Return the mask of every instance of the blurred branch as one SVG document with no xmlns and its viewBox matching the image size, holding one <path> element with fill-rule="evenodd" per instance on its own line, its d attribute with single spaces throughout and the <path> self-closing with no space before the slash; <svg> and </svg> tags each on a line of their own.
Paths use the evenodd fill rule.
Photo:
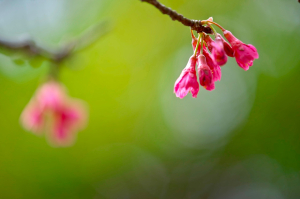
<svg viewBox="0 0 300 199">
<path fill-rule="evenodd" d="M 176 20 L 182 23 L 183 25 L 191 27 L 191 29 L 197 31 L 198 33 L 203 32 L 204 32 L 208 34 L 212 34 L 212 32 L 211 28 L 207 26 L 203 26 L 201 23 L 201 20 L 193 20 L 186 18 L 182 15 L 178 13 L 170 8 L 167 7 L 156 0 L 141 0 L 142 2 L 146 2 L 153 5 L 154 6 L 164 14 L 168 15 L 172 20 Z"/>
<path fill-rule="evenodd" d="M 0 38 L 0 47 L 10 50 L 15 51 L 22 51 L 26 53 L 31 56 L 41 56 L 52 61 L 57 63 L 65 59 L 70 56 L 73 52 L 81 50 L 86 48 L 92 44 L 101 37 L 108 32 L 103 28 L 105 23 L 99 23 L 99 24 L 92 28 L 92 29 L 85 32 L 81 36 L 74 40 L 70 42 L 69 42 L 59 49 L 54 51 L 52 50 L 47 49 L 37 45 L 35 42 L 29 39 L 25 39 L 22 41 L 11 41 L 5 40 Z"/>
<path fill-rule="evenodd" d="M 14 51 L 22 51 L 32 56 L 36 56 L 38 55 L 50 60 L 57 62 L 65 58 L 69 55 L 73 48 L 70 44 L 63 47 L 63 48 L 56 51 L 52 51 L 41 47 L 37 45 L 33 40 L 28 39 L 21 41 L 8 41 L 0 38 L 0 47 L 8 49 Z"/>
<path fill-rule="evenodd" d="M 74 41 L 76 44 L 74 51 L 80 51 L 84 50 L 92 45 L 98 40 L 108 33 L 110 29 L 110 28 L 106 27 L 108 26 L 108 22 L 105 21 L 103 22 L 91 27 L 80 36 L 79 36 L 77 40 Z"/>
</svg>

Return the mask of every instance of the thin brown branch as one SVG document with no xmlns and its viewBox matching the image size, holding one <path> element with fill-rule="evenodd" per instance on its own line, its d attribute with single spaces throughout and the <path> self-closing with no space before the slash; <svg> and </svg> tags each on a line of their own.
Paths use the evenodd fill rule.
<svg viewBox="0 0 300 199">
<path fill-rule="evenodd" d="M 212 32 L 211 28 L 207 26 L 203 26 L 201 23 L 201 20 L 193 20 L 186 18 L 182 15 L 178 13 L 170 8 L 167 7 L 156 0 L 141 0 L 142 2 L 146 2 L 153 5 L 154 6 L 164 14 L 168 15 L 172 20 L 176 20 L 182 23 L 183 25 L 191 27 L 191 29 L 197 31 L 198 33 L 203 32 L 204 32 L 208 34 L 212 34 Z"/>
<path fill-rule="evenodd" d="M 10 41 L 3 39 L 0 38 L 0 48 L 2 48 L 17 52 L 17 51 L 24 52 L 30 56 L 40 56 L 57 63 L 65 59 L 70 56 L 70 55 L 76 51 L 79 51 L 89 46 L 95 42 L 95 41 L 101 37 L 107 32 L 103 26 L 104 23 L 101 23 L 97 25 L 91 30 L 89 30 L 85 32 L 79 37 L 68 43 L 64 45 L 59 49 L 57 50 L 52 50 L 44 48 L 38 45 L 33 41 L 29 39 L 25 39 L 21 41 Z"/>
<path fill-rule="evenodd" d="M 67 45 L 61 49 L 56 51 L 52 51 L 41 47 L 37 45 L 34 41 L 26 39 L 27 40 L 19 41 L 9 41 L 2 39 L 0 39 L 0 47 L 10 50 L 15 51 L 21 51 L 31 56 L 41 56 L 47 59 L 57 62 L 67 57 L 70 53 L 72 49 L 71 45 Z"/>
</svg>

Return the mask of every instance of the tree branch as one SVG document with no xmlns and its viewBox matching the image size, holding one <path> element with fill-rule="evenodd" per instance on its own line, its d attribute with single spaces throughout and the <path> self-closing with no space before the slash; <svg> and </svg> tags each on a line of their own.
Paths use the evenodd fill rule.
<svg viewBox="0 0 300 199">
<path fill-rule="evenodd" d="M 201 23 L 201 20 L 193 20 L 186 18 L 182 15 L 178 13 L 170 8 L 167 7 L 156 0 L 141 0 L 142 2 L 146 2 L 153 5 L 154 6 L 164 14 L 168 15 L 172 20 L 176 20 L 182 23 L 183 25 L 191 27 L 191 29 L 197 31 L 198 33 L 203 32 L 204 32 L 208 34 L 212 34 L 212 32 L 211 28 L 207 26 L 203 26 Z"/>
<path fill-rule="evenodd" d="M 57 62 L 67 57 L 70 53 L 72 49 L 69 45 L 62 48 L 62 49 L 55 51 L 56 52 L 41 47 L 37 45 L 34 41 L 28 39 L 21 41 L 16 42 L 14 41 L 9 41 L 2 39 L 0 39 L 0 47 L 10 50 L 15 51 L 22 51 L 32 56 L 41 56 L 47 59 Z"/>
<path fill-rule="evenodd" d="M 53 50 L 47 49 L 37 45 L 35 42 L 29 39 L 25 39 L 22 41 L 11 41 L 5 40 L 0 38 L 0 47 L 13 51 L 21 51 L 31 56 L 40 56 L 57 63 L 65 59 L 69 56 L 75 51 L 79 51 L 89 46 L 95 41 L 99 38 L 103 36 L 107 31 L 102 27 L 107 24 L 105 23 L 100 23 L 94 27 L 90 30 L 86 31 L 79 37 L 68 43 L 57 50 Z M 105 30 L 100 30 L 103 29 Z"/>
</svg>

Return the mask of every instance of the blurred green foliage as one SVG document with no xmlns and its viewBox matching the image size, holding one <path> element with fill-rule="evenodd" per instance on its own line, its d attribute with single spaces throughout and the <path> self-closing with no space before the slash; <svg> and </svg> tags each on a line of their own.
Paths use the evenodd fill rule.
<svg viewBox="0 0 300 199">
<path fill-rule="evenodd" d="M 0 198 L 106 198 L 110 199 L 135 198 L 189 198 L 229 198 L 233 199 L 248 198 L 300 198 L 300 122 L 300 96 L 299 89 L 300 59 L 299 55 L 300 37 L 300 6 L 296 1 L 276 0 L 256 0 L 252 1 L 192 0 L 162 0 L 163 4 L 171 7 L 188 18 L 203 19 L 213 16 L 215 21 L 231 31 L 238 38 L 257 47 L 260 57 L 248 71 L 244 71 L 232 60 L 222 68 L 222 80 L 216 84 L 216 89 L 211 92 L 200 89 L 198 98 L 194 99 L 189 95 L 183 100 L 176 98 L 173 89 L 174 83 L 192 53 L 189 28 L 171 20 L 150 5 L 136 0 L 128 1 L 64 0 L 42 1 L 21 0 L 17 1 L 3 0 L 0 4 L 0 37 L 14 40 L 29 34 L 38 44 L 56 49 L 64 42 L 76 37 L 89 27 L 101 21 L 108 20 L 111 28 L 108 33 L 88 49 L 75 54 L 63 63 L 60 79 L 68 88 L 70 96 L 82 99 L 89 104 L 90 114 L 88 127 L 80 133 L 74 146 L 69 148 L 51 148 L 45 139 L 24 131 L 19 124 L 19 115 L 48 71 L 48 63 L 38 57 L 18 56 L 1 50 L 0 59 L 0 130 Z"/>
</svg>

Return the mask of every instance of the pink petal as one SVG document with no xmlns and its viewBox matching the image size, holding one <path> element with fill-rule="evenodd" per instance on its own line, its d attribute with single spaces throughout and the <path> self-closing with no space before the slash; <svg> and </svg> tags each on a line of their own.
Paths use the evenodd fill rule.
<svg viewBox="0 0 300 199">
<path fill-rule="evenodd" d="M 39 135 L 41 134 L 44 127 L 44 118 L 43 111 L 39 105 L 35 100 L 31 100 L 27 106 L 26 106 L 21 115 L 20 120 L 21 123 L 23 127 L 27 130 Z"/>
<path fill-rule="evenodd" d="M 193 56 L 191 57 L 190 57 L 189 61 L 186 67 L 187 68 L 184 68 L 181 74 L 177 80 L 176 81 L 174 87 L 174 93 L 175 93 L 177 97 L 181 98 L 181 99 L 186 96 L 188 92 L 192 92 L 191 93 L 194 98 L 196 98 L 199 91 L 199 84 L 198 84 L 196 72 L 195 67 L 197 59 Z"/>
<path fill-rule="evenodd" d="M 44 84 L 40 87 L 39 88 L 36 93 L 36 98 L 42 107 L 48 108 L 50 109 L 57 108 L 62 102 L 66 97 L 66 92 L 64 88 L 61 84 L 58 83 L 53 81 L 50 81 Z"/>
<path fill-rule="evenodd" d="M 245 44 L 233 36 L 232 33 L 226 30 L 222 33 L 224 33 L 224 35 L 230 43 L 232 46 L 233 51 L 234 49 L 234 55 L 239 66 L 245 70 L 248 70 L 251 65 L 252 67 L 254 59 L 258 59 L 259 57 L 259 56 L 256 49 L 253 45 L 249 44 Z"/>
<path fill-rule="evenodd" d="M 212 72 L 208 65 L 207 65 L 205 56 L 204 55 L 200 55 L 198 58 L 198 63 L 199 63 L 198 67 L 198 71 L 200 84 L 202 86 L 206 89 L 213 90 L 215 88 L 214 85 L 213 77 Z"/>
<path fill-rule="evenodd" d="M 49 132 L 49 140 L 52 145 L 57 146 L 69 146 L 73 144 L 75 140 L 76 134 L 77 132 L 83 128 L 86 124 L 87 118 L 86 109 L 82 103 L 81 101 L 76 101 L 72 100 L 67 104 L 63 107 L 62 107 L 54 113 L 54 117 L 51 129 Z"/>
<path fill-rule="evenodd" d="M 220 66 L 218 66 L 214 59 L 211 55 L 211 53 L 210 55 L 205 47 L 203 49 L 203 55 L 205 56 L 207 64 L 211 70 L 213 74 L 213 79 L 214 83 L 216 81 L 220 81 L 221 79 L 221 70 Z M 198 64 L 199 66 L 199 63 Z"/>
</svg>

